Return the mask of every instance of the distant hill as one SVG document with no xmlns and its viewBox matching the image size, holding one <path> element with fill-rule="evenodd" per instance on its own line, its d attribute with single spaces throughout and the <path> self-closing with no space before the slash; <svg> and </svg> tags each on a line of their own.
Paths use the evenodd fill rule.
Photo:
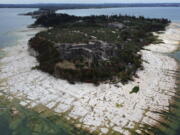
<svg viewBox="0 0 180 135">
<path fill-rule="evenodd" d="M 0 4 L 0 8 L 40 8 L 57 9 L 68 9 L 85 8 L 104 8 L 121 7 L 180 7 L 180 3 L 145 3 L 147 4 L 137 3 L 128 4 L 126 3 L 122 4 L 118 3 L 117 5 L 117 3 L 105 4 L 55 4 L 51 3 L 47 4 L 43 4 L 39 3 L 40 4 Z"/>
</svg>

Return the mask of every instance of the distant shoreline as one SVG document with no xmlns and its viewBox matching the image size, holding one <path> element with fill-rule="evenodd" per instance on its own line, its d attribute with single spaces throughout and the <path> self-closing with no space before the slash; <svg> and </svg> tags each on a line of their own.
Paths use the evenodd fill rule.
<svg viewBox="0 0 180 135">
<path fill-rule="evenodd" d="M 180 3 L 142 3 L 144 4 L 138 3 L 111 3 L 99 4 L 101 3 L 95 4 L 89 4 L 73 3 L 63 3 L 59 4 L 55 3 L 49 3 L 45 4 L 39 3 L 41 4 L 0 4 L 0 8 L 38 8 L 55 9 L 55 10 L 62 9 L 81 9 L 98 8 L 111 8 L 120 7 L 118 8 L 123 7 L 180 7 Z"/>
</svg>

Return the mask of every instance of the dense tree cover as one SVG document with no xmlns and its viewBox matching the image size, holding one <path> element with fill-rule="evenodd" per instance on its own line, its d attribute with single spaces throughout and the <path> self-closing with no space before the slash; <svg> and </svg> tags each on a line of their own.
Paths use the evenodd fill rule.
<svg viewBox="0 0 180 135">
<path fill-rule="evenodd" d="M 115 15 L 109 16 L 105 15 L 95 16 L 96 15 L 92 16 L 79 17 L 71 15 L 63 14 L 57 14 L 53 13 L 55 14 L 50 14 L 39 17 L 36 21 L 34 25 L 41 25 L 47 27 L 60 25 L 68 23 L 73 23 L 78 21 L 82 21 L 86 24 L 84 25 L 88 25 L 92 26 L 98 24 L 96 23 L 101 23 L 103 24 L 111 22 L 120 22 L 127 25 L 128 26 L 141 26 L 141 28 L 145 28 L 144 30 L 148 31 L 146 32 L 152 31 L 156 31 L 164 29 L 166 25 L 171 21 L 168 20 L 163 18 L 161 19 L 149 19 L 142 17 L 144 16 L 137 17 L 133 16 L 129 16 L 125 15 L 126 16 L 119 15 Z"/>
<path fill-rule="evenodd" d="M 41 25 L 46 27 L 58 25 L 70 22 L 74 22 L 78 20 L 78 18 L 74 16 L 70 16 L 66 14 L 47 14 L 49 15 L 44 15 L 38 18 L 35 23 L 37 25 Z"/>
<path fill-rule="evenodd" d="M 151 33 L 154 32 L 163 31 L 170 21 L 166 19 L 147 19 L 143 17 L 125 16 L 118 15 L 108 16 L 103 15 L 99 16 L 92 16 L 80 17 L 72 16 L 64 14 L 49 14 L 49 15 L 40 17 L 35 23 L 34 25 L 39 25 L 52 28 L 47 31 L 38 33 L 35 37 L 30 40 L 29 43 L 30 47 L 37 51 L 39 55 L 38 54 L 37 58 L 40 64 L 38 68 L 44 71 L 61 78 L 69 80 L 71 82 L 77 82 L 75 81 L 98 83 L 104 81 L 118 82 L 120 81 L 124 83 L 133 78 L 136 73 L 137 69 L 142 68 L 142 61 L 141 56 L 138 52 L 146 45 L 153 43 L 159 43 L 158 38 Z M 74 60 L 74 58 L 68 60 L 71 66 L 75 66 L 75 68 L 57 68 L 57 64 L 61 64 L 60 67 L 64 66 L 64 59 L 60 58 L 60 53 L 58 50 L 57 44 L 83 44 L 88 45 L 92 42 L 96 42 L 98 41 L 105 42 L 112 46 L 117 46 L 118 52 L 115 56 L 111 57 L 107 60 L 100 62 L 98 60 L 94 59 L 92 64 L 87 68 L 86 59 L 85 61 L 83 56 Z M 67 61 L 66 64 L 67 67 Z"/>
</svg>

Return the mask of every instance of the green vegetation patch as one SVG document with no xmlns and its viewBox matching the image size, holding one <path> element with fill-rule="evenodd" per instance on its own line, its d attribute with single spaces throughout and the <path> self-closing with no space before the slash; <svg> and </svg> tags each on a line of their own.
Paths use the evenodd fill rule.
<svg viewBox="0 0 180 135">
<path fill-rule="evenodd" d="M 152 32 L 156 32 L 163 31 L 170 21 L 163 19 L 147 19 L 143 17 L 125 16 L 118 15 L 108 16 L 103 15 L 99 16 L 94 16 L 80 17 L 72 16 L 64 14 L 48 14 L 50 15 L 42 16 L 37 19 L 34 25 L 41 25 L 47 27 L 53 27 L 45 32 L 40 32 L 33 38 L 29 42 L 29 46 L 38 52 L 37 60 L 38 60 L 40 64 L 37 68 L 54 76 L 60 78 L 68 80 L 70 82 L 88 82 L 96 84 L 108 81 L 116 83 L 117 82 L 127 83 L 128 81 L 133 79 L 133 76 L 135 76 L 138 69 L 143 69 L 142 64 L 141 54 L 139 53 L 143 48 L 143 47 L 152 43 L 161 43 L 157 36 L 153 35 Z"/>
<path fill-rule="evenodd" d="M 123 107 L 123 104 L 116 103 L 116 107 L 119 108 Z"/>
<path fill-rule="evenodd" d="M 140 89 L 139 86 L 135 86 L 130 93 L 130 94 L 134 93 L 138 93 Z"/>
</svg>

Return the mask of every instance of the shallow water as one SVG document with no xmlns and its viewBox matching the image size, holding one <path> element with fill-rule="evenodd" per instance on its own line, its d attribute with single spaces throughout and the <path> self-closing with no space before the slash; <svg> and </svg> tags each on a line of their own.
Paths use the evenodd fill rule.
<svg viewBox="0 0 180 135">
<path fill-rule="evenodd" d="M 177 61 L 179 61 L 180 63 L 180 51 L 177 51 L 173 53 L 170 55 L 177 59 Z"/>
<path fill-rule="evenodd" d="M 174 57 L 177 61 L 179 64 L 179 73 L 178 71 L 176 76 L 177 78 L 177 86 L 178 84 L 177 91 L 177 98 L 175 98 L 175 110 L 172 114 L 175 116 L 174 119 L 173 118 L 170 124 L 171 126 L 174 130 L 172 130 L 174 134 L 171 135 L 179 135 L 180 133 L 180 95 L 179 97 L 180 91 L 180 49 L 178 49 L 178 50 L 170 54 L 170 56 Z M 180 48 L 180 43 L 179 46 Z M 179 38 L 178 40 L 180 40 Z"/>
<path fill-rule="evenodd" d="M 20 37 L 17 34 L 16 36 L 16 31 L 18 31 L 22 30 L 28 26 L 28 25 L 32 24 L 35 20 L 33 19 L 29 16 L 22 16 L 18 14 L 29 12 L 37 9 L 10 9 L 4 8 L 6 9 L 0 9 L 0 20 L 1 18 L 0 25 L 0 48 L 2 48 L 8 46 L 15 45 L 18 39 L 22 38 Z"/>
</svg>

